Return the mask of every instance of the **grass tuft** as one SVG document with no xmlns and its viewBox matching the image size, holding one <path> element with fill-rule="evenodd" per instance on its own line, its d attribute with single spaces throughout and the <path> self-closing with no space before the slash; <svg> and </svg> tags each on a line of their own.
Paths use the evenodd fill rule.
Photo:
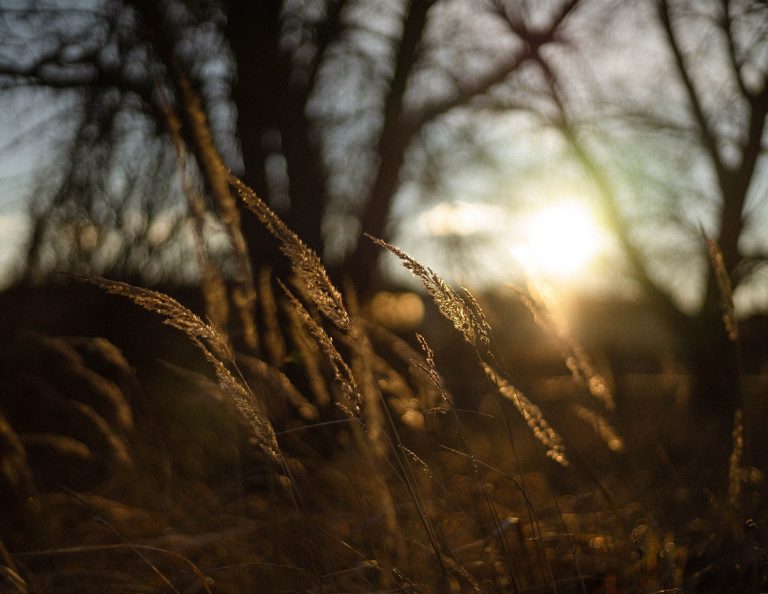
<svg viewBox="0 0 768 594">
<path fill-rule="evenodd" d="M 321 313 L 341 330 L 347 333 L 350 329 L 350 320 L 340 293 L 332 283 L 318 255 L 308 247 L 303 242 L 252 190 L 230 172 L 229 181 L 248 208 L 254 213 L 269 232 L 280 242 L 281 250 L 291 263 L 293 271 L 305 297 L 312 301 Z"/>
<path fill-rule="evenodd" d="M 164 316 L 163 323 L 181 331 L 193 342 L 212 366 L 221 389 L 231 398 L 235 406 L 251 429 L 254 437 L 264 453 L 277 463 L 281 462 L 277 438 L 270 422 L 263 413 L 263 408 L 247 384 L 233 374 L 228 365 L 236 369 L 233 353 L 224 336 L 211 324 L 205 322 L 193 312 L 171 297 L 159 292 L 133 286 L 123 282 L 94 277 L 77 277 L 82 280 L 100 287 L 109 293 L 127 298 L 144 309 Z"/>
</svg>

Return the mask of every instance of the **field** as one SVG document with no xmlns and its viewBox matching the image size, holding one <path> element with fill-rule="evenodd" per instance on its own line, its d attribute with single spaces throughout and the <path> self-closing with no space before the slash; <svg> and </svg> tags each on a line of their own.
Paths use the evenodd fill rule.
<svg viewBox="0 0 768 594">
<path fill-rule="evenodd" d="M 264 216 L 292 263 L 294 276 L 287 285 L 262 272 L 254 290 L 257 320 L 248 329 L 236 310 L 225 325 L 214 322 L 216 297 L 211 288 L 153 291 L 94 277 L 70 278 L 60 286 L 10 289 L 2 298 L 0 473 L 2 504 L 0 585 L 8 592 L 762 592 L 768 588 L 765 494 L 767 380 L 758 328 L 747 347 L 753 355 L 739 380 L 744 399 L 731 420 L 691 407 L 692 378 L 668 348 L 667 338 L 654 339 L 648 310 L 611 317 L 608 304 L 594 304 L 581 321 L 603 336 L 570 330 L 532 286 L 501 298 L 452 289 L 434 272 L 384 243 L 424 284 L 425 295 L 392 291 L 362 304 L 351 290 L 342 297 L 317 259 L 268 212 Z"/>
</svg>

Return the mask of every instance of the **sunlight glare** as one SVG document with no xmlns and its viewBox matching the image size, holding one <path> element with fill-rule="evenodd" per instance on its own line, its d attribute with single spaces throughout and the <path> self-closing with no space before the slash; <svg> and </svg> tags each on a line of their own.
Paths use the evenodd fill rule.
<svg viewBox="0 0 768 594">
<path fill-rule="evenodd" d="M 571 198 L 545 207 L 531 214 L 524 224 L 522 233 L 524 237 L 522 245 L 518 245 L 514 251 L 515 256 L 532 276 L 546 276 L 564 279 L 574 276 L 583 271 L 604 247 L 605 239 L 604 231 L 599 226 L 592 211 L 582 202 Z"/>
<path fill-rule="evenodd" d="M 503 213 L 499 207 L 483 203 L 460 202 L 441 202 L 419 216 L 419 223 L 422 230 L 433 236 L 467 236 L 493 230 Z"/>
</svg>

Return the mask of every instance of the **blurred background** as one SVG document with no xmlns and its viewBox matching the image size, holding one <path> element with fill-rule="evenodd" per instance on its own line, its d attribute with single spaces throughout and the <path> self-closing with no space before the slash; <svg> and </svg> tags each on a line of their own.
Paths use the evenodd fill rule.
<svg viewBox="0 0 768 594">
<path fill-rule="evenodd" d="M 765 156 L 768 103 L 768 5 L 759 0 L 546 0 L 397 0 L 127 1 L 3 1 L 0 5 L 0 263 L 3 284 L 45 284 L 58 272 L 88 273 L 152 284 L 194 284 L 199 278 L 190 204 L 202 205 L 203 237 L 212 260 L 226 273 L 233 270 L 231 246 L 211 197 L 217 191 L 204 162 L 211 143 L 229 168 L 259 194 L 324 260 L 336 278 L 351 281 L 364 296 L 389 287 L 412 290 L 416 285 L 398 263 L 362 236 L 363 232 L 391 241 L 451 281 L 490 292 L 531 279 L 563 307 L 586 300 L 597 311 L 635 307 L 640 328 L 650 315 L 694 368 L 707 370 L 716 361 L 733 359 L 722 317 L 727 313 L 763 328 L 768 299 L 768 164 Z M 242 213 L 252 269 L 284 266 L 275 244 L 252 215 Z M 210 123 L 210 138 L 195 136 L 195 117 Z M 708 257 L 707 239 L 714 241 L 724 276 Z M 732 304 L 723 305 L 723 275 L 732 289 Z M 734 365 L 717 363 L 719 377 L 734 375 Z M 184 98 L 189 91 L 199 100 L 194 110 Z"/>
<path fill-rule="evenodd" d="M 172 61 L 200 94 L 216 146 L 228 166 L 254 188 L 331 265 L 367 281 L 380 252 L 360 239 L 361 230 L 395 242 L 450 278 L 473 285 L 492 285 L 519 278 L 520 266 L 584 290 L 632 293 L 638 283 L 655 285 L 688 312 L 702 305 L 707 265 L 701 230 L 718 241 L 734 277 L 736 306 L 744 313 L 766 308 L 768 291 L 762 260 L 768 247 L 764 147 L 767 20 L 765 2 L 722 0 L 708 2 L 576 0 L 536 2 L 504 1 L 402 1 L 124 2 L 4 1 L 1 6 L 0 65 L 3 281 L 7 284 L 20 274 L 39 282 L 55 270 L 75 270 L 158 279 L 193 279 L 186 203 L 165 113 L 179 98 Z M 209 239 L 224 260 L 227 250 L 211 215 Z M 185 158 L 189 177 L 203 189 L 193 150 Z"/>
</svg>

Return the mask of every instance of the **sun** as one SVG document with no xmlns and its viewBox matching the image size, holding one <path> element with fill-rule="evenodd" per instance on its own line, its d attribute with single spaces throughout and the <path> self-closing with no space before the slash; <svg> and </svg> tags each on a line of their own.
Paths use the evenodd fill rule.
<svg viewBox="0 0 768 594">
<path fill-rule="evenodd" d="M 482 283 L 493 284 L 499 282 L 499 270 L 509 265 L 518 273 L 522 270 L 529 277 L 541 283 L 551 282 L 573 286 L 589 278 L 599 256 L 610 254 L 610 236 L 598 221 L 586 197 L 567 193 L 547 192 L 547 199 L 539 206 L 515 211 L 493 203 L 471 202 L 441 202 L 418 216 L 418 233 L 425 238 L 451 237 L 468 240 L 464 248 L 470 256 L 466 261 L 442 247 L 437 257 L 448 257 L 450 263 L 467 266 L 470 261 L 473 267 L 460 273 L 474 275 Z M 484 241 L 472 242 L 481 237 Z"/>
<path fill-rule="evenodd" d="M 604 248 L 606 238 L 605 233 L 598 223 L 594 214 L 585 203 L 574 198 L 567 198 L 551 204 L 529 214 L 521 225 L 522 240 L 515 249 L 515 255 L 531 275 L 565 279 L 575 276 L 584 271 Z"/>
</svg>

